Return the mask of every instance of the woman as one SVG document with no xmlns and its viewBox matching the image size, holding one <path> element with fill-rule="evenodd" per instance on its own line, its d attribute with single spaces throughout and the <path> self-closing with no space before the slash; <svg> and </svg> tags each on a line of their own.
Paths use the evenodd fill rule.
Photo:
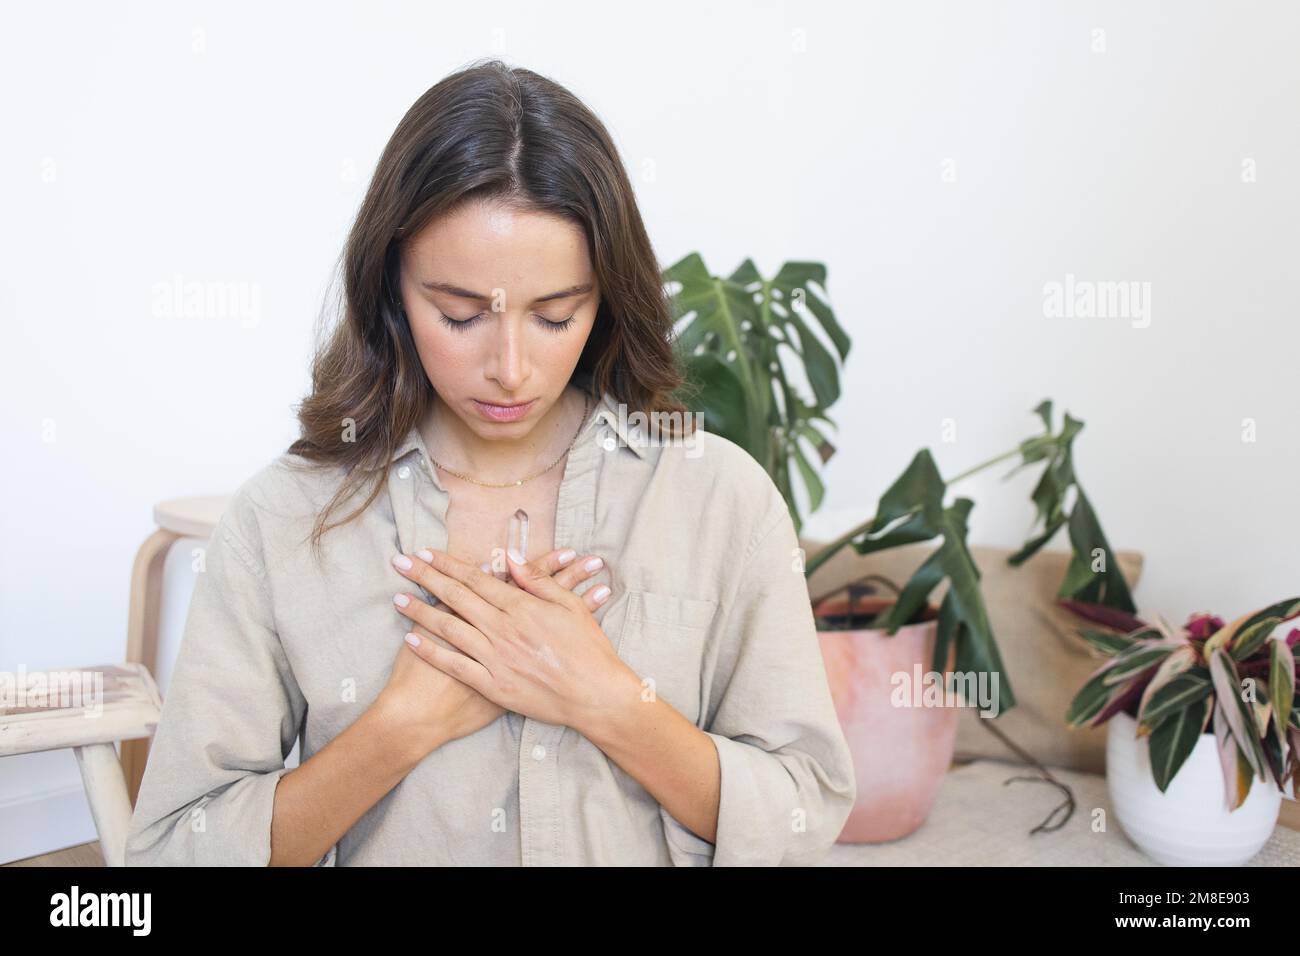
<svg viewBox="0 0 1300 956">
<path fill-rule="evenodd" d="M 601 122 L 566 90 L 532 72 L 489 61 L 452 75 L 425 93 L 402 120 L 383 154 L 345 249 L 345 317 L 315 361 L 312 392 L 299 409 L 302 435 L 284 455 L 239 487 L 211 539 L 129 832 L 129 864 L 369 865 L 794 864 L 817 861 L 838 836 L 856 795 L 850 755 L 830 698 L 788 508 L 765 471 L 737 445 L 691 427 L 669 395 L 682 384 L 671 348 L 672 316 L 626 173 Z M 286 770 L 284 760 L 301 734 L 301 766 Z M 674 427 L 641 428 L 637 413 Z"/>
</svg>

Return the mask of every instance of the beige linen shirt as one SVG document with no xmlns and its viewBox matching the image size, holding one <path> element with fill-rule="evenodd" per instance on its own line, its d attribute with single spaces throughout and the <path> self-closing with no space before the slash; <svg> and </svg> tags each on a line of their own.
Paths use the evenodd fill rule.
<svg viewBox="0 0 1300 956">
<path fill-rule="evenodd" d="M 338 840 L 317 865 L 794 865 L 816 863 L 836 840 L 857 794 L 851 757 L 831 700 L 790 513 L 766 471 L 736 444 L 702 430 L 688 439 L 654 438 L 606 393 L 591 411 L 564 466 L 557 504 L 554 546 L 604 556 L 606 567 L 577 590 L 605 582 L 613 593 L 594 615 L 622 660 L 714 741 L 721 765 L 721 793 L 715 844 L 700 838 L 666 812 L 646 789 L 574 729 L 507 712 L 486 727 L 434 750 Z M 385 686 L 409 621 L 392 607 L 392 594 L 413 587 L 389 562 L 395 553 L 446 547 L 449 495 L 431 467 L 421 434 L 414 428 L 389 464 L 386 489 L 358 519 L 325 533 L 320 564 L 304 539 L 344 475 L 338 466 L 299 470 L 305 461 L 285 453 L 240 486 L 210 538 L 125 846 L 127 865 L 267 865 L 274 793 L 296 739 L 303 763 L 359 717 Z M 364 499 L 356 496 L 330 519 L 348 514 Z"/>
</svg>

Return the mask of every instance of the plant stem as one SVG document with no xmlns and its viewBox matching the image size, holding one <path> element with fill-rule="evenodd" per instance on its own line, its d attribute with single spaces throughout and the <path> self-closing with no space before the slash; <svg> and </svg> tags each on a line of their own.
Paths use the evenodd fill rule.
<svg viewBox="0 0 1300 956">
<path fill-rule="evenodd" d="M 806 578 L 810 578 L 815 571 L 854 539 L 868 532 L 876 520 L 874 516 L 834 540 L 818 552 L 805 566 L 804 571 Z M 987 469 L 1007 459 L 1021 454 L 1023 449 L 1019 446 L 994 457 L 965 471 L 945 482 L 945 489 L 979 472 Z"/>
<path fill-rule="evenodd" d="M 1021 449 L 1019 446 L 1011 450 L 986 461 L 954 477 L 945 483 L 949 486 L 958 482 L 1007 459 L 1021 454 Z"/>
</svg>

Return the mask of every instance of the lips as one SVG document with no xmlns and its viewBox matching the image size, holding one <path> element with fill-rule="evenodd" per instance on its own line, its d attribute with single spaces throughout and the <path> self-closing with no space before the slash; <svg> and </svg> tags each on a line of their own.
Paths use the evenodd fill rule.
<svg viewBox="0 0 1300 956">
<path fill-rule="evenodd" d="M 506 422 L 519 420 L 527 415 L 535 404 L 536 400 L 510 405 L 493 404 L 482 402 L 478 400 L 472 400 L 475 407 L 483 417 L 493 421 Z"/>
</svg>

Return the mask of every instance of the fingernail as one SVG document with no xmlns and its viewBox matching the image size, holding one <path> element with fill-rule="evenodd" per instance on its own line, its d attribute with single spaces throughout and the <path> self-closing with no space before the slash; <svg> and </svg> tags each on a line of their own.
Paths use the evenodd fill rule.
<svg viewBox="0 0 1300 956">
<path fill-rule="evenodd" d="M 403 570 L 408 570 L 412 568 L 413 563 L 410 558 L 403 554 L 398 554 L 393 557 L 392 562 L 395 566 Z"/>
<path fill-rule="evenodd" d="M 394 594 L 393 600 L 396 605 L 400 607 L 404 607 L 408 606 L 410 600 L 408 596 L 401 593 Z"/>
<path fill-rule="evenodd" d="M 610 589 L 604 585 L 601 585 L 594 589 L 593 594 L 594 601 L 602 602 L 610 595 Z"/>
<path fill-rule="evenodd" d="M 561 565 L 566 565 L 576 557 L 576 551 L 569 549 L 564 549 L 558 556 L 558 560 Z"/>
<path fill-rule="evenodd" d="M 427 563 L 433 561 L 433 553 L 428 549 L 422 549 L 416 552 L 416 556 Z"/>
<path fill-rule="evenodd" d="M 597 556 L 587 561 L 584 565 L 585 570 L 589 572 L 594 572 L 600 569 L 603 564 L 603 560 Z"/>
<path fill-rule="evenodd" d="M 420 638 L 413 633 L 407 633 L 405 636 L 405 641 L 413 647 L 418 647 L 420 644 Z"/>
</svg>

